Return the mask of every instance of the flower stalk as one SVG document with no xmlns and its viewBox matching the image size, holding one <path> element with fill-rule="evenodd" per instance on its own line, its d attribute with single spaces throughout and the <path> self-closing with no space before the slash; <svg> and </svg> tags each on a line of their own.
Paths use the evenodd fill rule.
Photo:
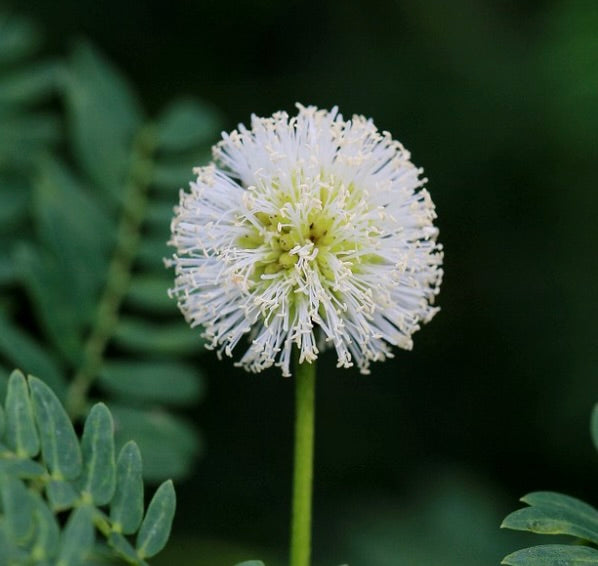
<svg viewBox="0 0 598 566">
<path fill-rule="evenodd" d="M 290 566 L 309 566 L 311 549 L 311 522 L 313 471 L 314 427 L 315 407 L 315 390 L 316 368 L 315 362 L 311 363 L 299 363 L 299 356 L 296 351 L 294 378 L 296 383 L 295 388 L 295 438 L 294 471 L 292 506 L 291 533 Z"/>
</svg>

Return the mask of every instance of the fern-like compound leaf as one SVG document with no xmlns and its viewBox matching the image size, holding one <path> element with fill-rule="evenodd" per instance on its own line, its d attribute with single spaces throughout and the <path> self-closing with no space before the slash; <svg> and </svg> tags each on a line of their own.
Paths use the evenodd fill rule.
<svg viewBox="0 0 598 566">
<path fill-rule="evenodd" d="M 140 450 L 133 441 L 125 443 L 115 462 L 114 424 L 110 410 L 102 402 L 93 406 L 86 419 L 81 440 L 77 437 L 72 424 L 56 395 L 40 379 L 30 376 L 26 379 L 20 371 L 13 371 L 8 382 L 7 395 L 0 416 L 0 421 L 6 420 L 6 426 L 0 428 L 0 563 L 4 566 L 76 566 L 93 561 L 98 549 L 95 542 L 99 534 L 104 538 L 103 553 L 111 550 L 112 556 L 139 566 L 147 566 L 146 559 L 161 551 L 169 538 L 176 505 L 175 491 L 171 480 L 164 482 L 155 493 L 144 516 L 143 499 L 143 474 Z M 67 518 L 64 527 L 58 517 L 60 512 Z M 29 437 L 37 438 L 36 450 L 31 440 L 22 440 Z M 127 536 L 136 534 L 135 545 Z"/>
<path fill-rule="evenodd" d="M 0 285 L 4 293 L 0 300 L 0 400 L 7 386 L 7 367 L 19 366 L 43 378 L 78 426 L 86 416 L 96 394 L 124 410 L 115 415 L 116 451 L 132 438 L 138 440 L 144 457 L 146 477 L 158 481 L 188 473 L 200 449 L 196 431 L 185 420 L 172 415 L 169 407 L 197 402 L 202 390 L 196 364 L 180 358 L 195 358 L 203 348 L 199 333 L 188 328 L 177 312 L 176 302 L 167 296 L 173 275 L 164 268 L 163 258 L 172 254 L 167 244 L 172 209 L 179 188 L 189 181 L 194 166 L 204 164 L 221 127 L 219 114 L 204 102 L 188 99 L 173 102 L 153 121 L 145 116 L 140 99 L 123 76 L 90 42 L 78 42 L 67 59 L 28 59 L 40 41 L 36 29 L 23 20 L 0 14 L 0 265 Z M 45 486 L 53 505 L 65 509 L 73 504 L 73 495 L 54 468 L 52 481 Z M 26 461 L 33 444 L 14 465 L 26 474 L 36 473 Z M 141 427 L 128 418 L 127 410 L 139 411 L 143 418 Z M 165 448 L 155 449 L 152 436 L 165 440 Z M 56 142 L 64 140 L 59 158 L 52 149 Z M 61 100 L 66 120 L 57 111 Z M 1 64 L 4 56 L 11 66 Z"/>
</svg>

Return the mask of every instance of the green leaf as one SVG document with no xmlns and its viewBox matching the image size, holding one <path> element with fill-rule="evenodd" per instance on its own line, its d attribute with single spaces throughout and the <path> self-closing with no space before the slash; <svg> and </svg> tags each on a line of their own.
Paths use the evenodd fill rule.
<svg viewBox="0 0 598 566">
<path fill-rule="evenodd" d="M 31 554 L 37 557 L 41 560 L 48 560 L 54 558 L 58 551 L 60 530 L 58 524 L 54 515 L 45 502 L 37 493 L 33 492 L 31 494 L 34 505 L 34 516 L 37 527 L 35 541 Z"/>
<path fill-rule="evenodd" d="M 128 318 L 122 318 L 117 327 L 114 337 L 115 342 L 125 350 L 147 354 L 174 354 L 179 355 L 196 353 L 201 351 L 204 343 L 197 328 L 193 329 L 181 322 L 153 324 L 138 319 Z"/>
<path fill-rule="evenodd" d="M 43 160 L 35 187 L 33 201 L 36 224 L 45 247 L 44 253 L 28 246 L 20 246 L 14 256 L 30 295 L 40 314 L 47 334 L 52 341 L 69 360 L 76 364 L 82 348 L 83 333 L 95 314 L 97 297 L 105 278 L 114 241 L 115 226 L 100 204 L 83 189 L 64 165 L 52 159 L 48 158 Z M 63 284 L 66 278 L 70 281 L 68 285 Z"/>
<path fill-rule="evenodd" d="M 570 535 L 594 542 L 598 539 L 598 532 L 595 525 L 588 518 L 578 516 L 565 510 L 547 510 L 543 508 L 529 507 L 514 512 L 507 516 L 502 525 L 504 527 L 517 530 L 529 531 L 540 534 L 559 535 Z"/>
<path fill-rule="evenodd" d="M 36 156 L 23 156 L 18 153 L 24 149 L 36 150 L 49 143 L 60 140 L 61 125 L 54 115 L 38 113 L 36 114 L 14 114 L 9 118 L 4 118 L 2 123 L 3 129 L 3 135 L 0 140 L 2 149 L 8 151 L 17 161 L 26 160 L 28 163 L 32 161 L 31 157 L 39 158 Z"/>
<path fill-rule="evenodd" d="M 135 549 L 134 548 L 125 537 L 118 533 L 113 532 L 108 535 L 108 543 L 116 552 L 128 562 L 134 564 L 145 564 L 145 562 L 139 558 Z"/>
<path fill-rule="evenodd" d="M 33 410 L 25 376 L 18 370 L 14 370 L 9 379 L 6 401 L 6 440 L 9 446 L 14 449 L 18 457 L 22 458 L 33 457 L 39 452 L 40 445 L 34 419 Z"/>
<path fill-rule="evenodd" d="M 71 422 L 60 402 L 50 388 L 37 378 L 29 376 L 29 382 L 35 417 L 39 428 L 43 458 L 49 469 L 55 479 L 74 479 L 81 473 L 82 459 L 78 441 Z"/>
<path fill-rule="evenodd" d="M 45 382 L 60 395 L 65 391 L 65 382 L 60 370 L 54 362 L 36 342 L 16 327 L 11 324 L 0 311 L 0 353 L 19 367 L 23 368 L 26 372 L 44 376 Z"/>
<path fill-rule="evenodd" d="M 15 554 L 17 550 L 15 542 L 12 540 L 10 535 L 7 531 L 6 525 L 0 522 L 0 564 L 5 564 L 10 566 L 15 563 Z"/>
<path fill-rule="evenodd" d="M 83 303 L 78 303 L 74 296 L 78 295 L 76 282 L 72 288 L 64 285 L 65 275 L 69 273 L 68 268 L 49 255 L 27 243 L 20 243 L 17 247 L 14 254 L 15 265 L 21 280 L 25 283 L 28 294 L 40 319 L 45 334 L 53 345 L 57 347 L 59 352 L 64 356 L 74 365 L 78 364 L 82 349 L 82 314 L 90 311 Z M 80 310 L 74 308 L 77 303 L 81 306 Z M 69 296 L 69 290 L 74 291 Z"/>
<path fill-rule="evenodd" d="M 75 509 L 71 514 L 67 522 L 62 538 L 60 551 L 57 566 L 80 566 L 86 563 L 86 559 L 93 547 L 94 541 L 93 511 L 92 507 L 86 505 Z"/>
<path fill-rule="evenodd" d="M 576 498 L 566 495 L 554 492 L 546 491 L 540 491 L 527 494 L 521 498 L 521 501 L 531 506 L 558 509 L 566 509 L 581 515 L 585 514 L 592 517 L 598 517 L 598 511 L 590 505 Z"/>
<path fill-rule="evenodd" d="M 6 395 L 10 373 L 6 368 L 0 365 L 0 408 L 4 402 Z M 4 430 L 3 428 L 1 433 L 0 431 L 0 439 L 4 434 L 5 428 Z"/>
<path fill-rule="evenodd" d="M 110 518 L 116 531 L 126 534 L 131 534 L 137 531 L 143 516 L 143 487 L 141 454 L 137 445 L 133 441 L 129 441 L 122 447 L 117 461 L 116 490 L 110 506 Z"/>
<path fill-rule="evenodd" d="M 3 12 L 0 16 L 0 63 L 7 63 L 23 57 L 32 52 L 37 46 L 39 42 L 39 36 L 36 27 L 28 20 Z"/>
<path fill-rule="evenodd" d="M 174 102 L 166 109 L 158 121 L 158 148 L 167 151 L 176 151 L 187 150 L 208 143 L 212 144 L 215 140 L 216 134 L 221 127 L 221 121 L 215 109 L 193 99 L 183 99 Z"/>
<path fill-rule="evenodd" d="M 110 411 L 102 402 L 93 406 L 85 422 L 81 445 L 84 466 L 82 480 L 82 489 L 91 495 L 93 503 L 98 506 L 106 504 L 111 501 L 115 488 L 116 466 L 114 452 L 114 427 Z"/>
<path fill-rule="evenodd" d="M 86 261 L 87 268 L 92 270 L 93 278 L 97 278 L 106 269 L 106 262 L 102 261 L 97 264 L 89 264 L 94 258 L 84 257 L 88 254 L 104 254 L 111 252 L 115 239 L 116 226 L 103 206 L 94 195 L 86 190 L 63 163 L 49 157 L 43 160 L 35 187 L 34 200 L 34 212 L 40 228 L 40 235 L 49 245 L 54 252 L 60 254 L 66 245 L 69 251 L 68 259 L 75 259 L 78 253 L 80 264 Z"/>
<path fill-rule="evenodd" d="M 0 476 L 0 488 L 3 514 L 5 518 L 8 529 L 14 539 L 18 542 L 23 542 L 30 538 L 33 534 L 33 502 L 26 487 L 21 480 L 8 476 Z"/>
<path fill-rule="evenodd" d="M 175 250 L 166 244 L 169 237 L 169 233 L 166 229 L 162 235 L 144 238 L 141 242 L 136 261 L 142 267 L 151 269 L 157 272 L 168 273 L 165 269 L 163 258 L 170 258 Z"/>
<path fill-rule="evenodd" d="M 40 464 L 32 460 L 27 459 L 9 458 L 4 459 L 0 455 L 0 474 L 4 473 L 16 477 L 24 479 L 35 479 L 43 477 L 46 472 L 45 468 Z"/>
<path fill-rule="evenodd" d="M 116 427 L 117 445 L 133 438 L 139 446 L 143 459 L 143 469 L 145 478 L 153 480 L 159 480 L 169 477 L 180 477 L 186 475 L 191 468 L 195 456 L 198 450 L 198 432 L 185 422 L 162 410 L 143 410 L 112 404 L 112 411 Z"/>
<path fill-rule="evenodd" d="M 193 367 L 185 364 L 174 362 L 150 362 L 125 361 L 121 362 L 107 362 L 103 367 L 99 382 L 106 390 L 115 395 L 127 398 L 149 401 L 178 404 L 187 404 L 195 402 L 200 396 L 201 390 L 199 377 Z"/>
<path fill-rule="evenodd" d="M 8 527 L 5 522 L 1 521 L 0 524 L 0 564 L 14 565 L 16 561 L 15 558 L 18 552 L 15 542 L 12 536 L 8 531 Z"/>
<path fill-rule="evenodd" d="M 0 230 L 6 230 L 13 227 L 23 218 L 28 211 L 30 196 L 30 190 L 25 184 L 8 179 L 0 179 Z"/>
<path fill-rule="evenodd" d="M 75 143 L 74 149 L 79 162 L 91 180 L 117 201 L 120 199 L 128 167 L 130 149 L 134 135 L 141 123 L 141 112 L 139 103 L 126 81 L 92 46 L 86 43 L 80 43 L 73 52 L 67 81 L 66 98 L 70 121 L 71 135 Z"/>
<path fill-rule="evenodd" d="M 136 541 L 136 545 L 138 556 L 143 559 L 148 557 L 152 557 L 162 550 L 169 538 L 176 506 L 176 497 L 173 484 L 171 480 L 167 480 L 159 486 L 150 503 L 146 514 L 141 525 Z"/>
<path fill-rule="evenodd" d="M 128 292 L 126 299 L 129 305 L 143 309 L 149 313 L 161 313 L 169 314 L 176 313 L 178 309 L 175 300 L 169 297 L 168 290 L 173 284 L 172 278 L 139 275 L 134 277 Z"/>
<path fill-rule="evenodd" d="M 591 419 L 591 434 L 594 445 L 597 451 L 598 449 L 598 402 L 594 407 L 592 412 Z"/>
<path fill-rule="evenodd" d="M 557 493 L 551 492 L 534 492 L 523 497 L 522 501 L 530 505 L 530 507 L 518 510 L 507 516 L 503 522 L 502 527 L 533 532 L 541 534 L 563 535 L 569 535 L 593 542 L 598 544 L 598 511 L 589 505 L 575 498 Z"/>
<path fill-rule="evenodd" d="M 148 204 L 146 218 L 146 222 L 152 227 L 156 227 L 163 229 L 164 233 L 168 233 L 168 228 L 174 215 L 175 198 L 167 201 L 152 199 Z"/>
<path fill-rule="evenodd" d="M 520 499 L 532 507 L 517 511 L 508 516 L 503 523 L 504 527 L 520 530 L 524 530 L 544 534 L 566 534 L 578 537 L 598 543 L 598 511 L 591 506 L 573 497 L 553 492 L 533 492 Z"/>
<path fill-rule="evenodd" d="M 589 547 L 565 545 L 543 545 L 521 550 L 511 554 L 504 558 L 501 564 L 512 566 L 581 566 L 598 565 L 598 551 Z"/>
<path fill-rule="evenodd" d="M 34 103 L 52 94 L 56 91 L 59 81 L 61 68 L 57 61 L 45 61 L 3 76 L 0 80 L 0 107 L 3 105 L 21 105 Z"/>
<path fill-rule="evenodd" d="M 61 480 L 50 480 L 46 486 L 46 495 L 51 506 L 54 511 L 62 511 L 73 507 L 76 502 L 79 498 L 79 494 L 74 489 L 69 482 Z"/>
<path fill-rule="evenodd" d="M 61 129 L 60 124 L 54 116 L 39 113 L 35 115 L 21 115 L 13 114 L 8 118 L 4 118 L 2 122 L 2 135 L 0 139 L 0 166 L 9 168 L 31 166 L 40 156 L 42 152 L 46 150 L 47 146 L 59 140 Z"/>
<path fill-rule="evenodd" d="M 5 252 L 0 252 L 0 285 L 12 284 L 16 281 L 17 277 L 17 271 L 11 257 L 9 253 Z"/>
<path fill-rule="evenodd" d="M 199 164 L 209 162 L 209 154 L 205 154 L 199 159 L 187 162 L 159 160 L 154 166 L 152 183 L 155 187 L 167 191 L 172 194 L 175 199 L 180 188 L 188 188 L 190 182 L 195 180 L 196 176 L 193 172 L 193 168 Z"/>
</svg>

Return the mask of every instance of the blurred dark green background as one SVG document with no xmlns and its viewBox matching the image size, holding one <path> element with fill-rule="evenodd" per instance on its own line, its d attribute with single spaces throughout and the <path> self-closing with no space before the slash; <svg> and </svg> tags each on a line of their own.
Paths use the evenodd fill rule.
<svg viewBox="0 0 598 566">
<path fill-rule="evenodd" d="M 333 357 L 325 356 L 319 369 L 315 501 L 315 555 L 320 564 L 382 565 L 497 564 L 504 553 L 539 539 L 522 539 L 498 529 L 502 516 L 517 507 L 517 498 L 532 489 L 555 489 L 598 503 L 597 460 L 588 433 L 589 412 L 598 399 L 597 280 L 598 2 L 492 0 L 361 2 L 181 1 L 177 2 L 40 0 L 8 3 L 17 13 L 33 17 L 46 32 L 45 52 L 65 54 L 71 37 L 89 36 L 133 82 L 150 110 L 156 110 L 175 95 L 197 95 L 221 109 L 227 130 L 253 113 L 267 115 L 282 108 L 292 112 L 295 101 L 367 115 L 405 144 L 428 177 L 446 256 L 440 315 L 415 336 L 415 349 L 373 369 L 371 377 L 334 369 Z M 181 496 L 174 540 L 164 563 L 222 565 L 244 558 L 272 557 L 272 564 L 283 563 L 287 539 L 290 486 L 293 382 L 273 372 L 253 377 L 207 355 L 208 396 L 193 414 L 205 436 L 206 450 L 192 478 L 178 488 Z"/>
</svg>

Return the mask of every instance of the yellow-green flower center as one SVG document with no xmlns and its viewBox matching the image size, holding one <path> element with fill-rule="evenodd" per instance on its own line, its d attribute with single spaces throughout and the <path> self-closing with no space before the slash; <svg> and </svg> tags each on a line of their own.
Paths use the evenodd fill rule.
<svg viewBox="0 0 598 566">
<path fill-rule="evenodd" d="M 378 233 L 372 221 L 362 222 L 357 230 L 353 222 L 358 207 L 361 214 L 365 208 L 363 196 L 353 184 L 345 185 L 332 177 L 320 176 L 307 182 L 298 175 L 292 175 L 290 190 L 282 191 L 278 181 L 271 183 L 268 202 L 263 203 L 258 190 L 254 188 L 247 190 L 250 194 L 248 211 L 237 219 L 243 230 L 234 244 L 240 248 L 258 250 L 249 281 L 254 284 L 270 279 L 272 275 L 291 270 L 296 266 L 302 256 L 308 255 L 311 268 L 317 271 L 322 284 L 327 285 L 336 282 L 339 274 L 331 263 L 332 257 L 342 261 L 345 268 L 352 269 L 355 262 L 362 261 L 350 256 L 362 249 L 369 237 Z M 271 212 L 259 210 L 260 204 Z M 252 189 L 258 194 L 251 194 Z"/>
</svg>

